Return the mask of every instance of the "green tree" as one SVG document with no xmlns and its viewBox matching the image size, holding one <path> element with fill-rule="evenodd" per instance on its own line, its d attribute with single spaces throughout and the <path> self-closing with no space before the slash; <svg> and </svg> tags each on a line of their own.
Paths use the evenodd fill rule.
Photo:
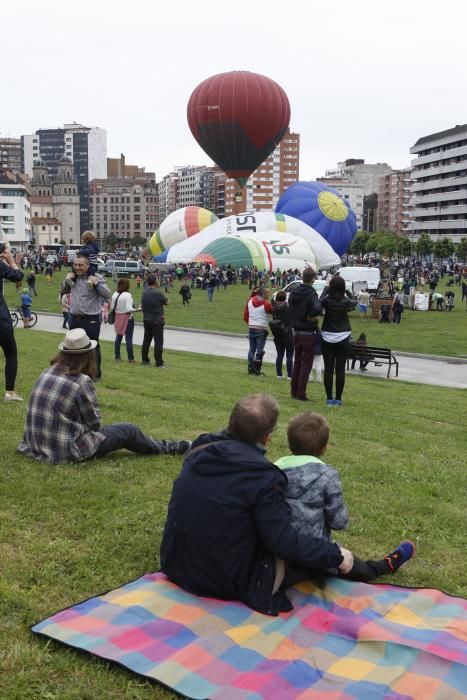
<svg viewBox="0 0 467 700">
<path fill-rule="evenodd" d="M 349 249 L 351 254 L 363 256 L 363 255 L 367 250 L 367 243 L 369 236 L 367 232 L 359 231 L 353 239 Z"/>
<path fill-rule="evenodd" d="M 399 255 L 406 257 L 410 256 L 412 252 L 412 244 L 409 238 L 405 236 L 401 236 L 399 240 L 398 251 Z"/>
<path fill-rule="evenodd" d="M 398 251 L 399 243 L 397 234 L 389 231 L 384 231 L 382 232 L 376 232 L 370 235 L 367 246 L 368 250 L 372 251 L 374 250 L 382 256 L 391 257 Z"/>
<path fill-rule="evenodd" d="M 454 252 L 455 247 L 453 241 L 449 238 L 445 238 L 443 237 L 435 242 L 433 246 L 433 252 L 435 257 L 441 259 L 452 256 Z"/>
<path fill-rule="evenodd" d="M 104 237 L 103 241 L 104 247 L 106 251 L 113 251 L 117 247 L 118 241 L 117 237 L 113 234 L 111 233 Z"/>
<path fill-rule="evenodd" d="M 146 239 L 142 237 L 138 234 L 134 234 L 136 235 L 131 239 L 131 244 L 136 247 L 146 245 Z"/>
<path fill-rule="evenodd" d="M 467 260 L 467 238 L 463 237 L 457 245 L 456 248 L 456 253 L 457 257 L 463 260 Z"/>
<path fill-rule="evenodd" d="M 415 247 L 417 254 L 423 257 L 425 257 L 431 254 L 433 250 L 433 242 L 431 238 L 428 233 L 422 232 L 419 238 L 416 242 Z"/>
</svg>

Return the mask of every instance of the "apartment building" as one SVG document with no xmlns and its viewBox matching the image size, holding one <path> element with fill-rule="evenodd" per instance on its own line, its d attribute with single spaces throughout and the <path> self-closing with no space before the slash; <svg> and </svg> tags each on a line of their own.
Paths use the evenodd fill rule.
<svg viewBox="0 0 467 700">
<path fill-rule="evenodd" d="M 325 170 L 325 178 L 333 178 L 344 179 L 352 183 L 358 184 L 363 187 L 363 195 L 367 196 L 378 192 L 379 188 L 379 178 L 390 173 L 393 169 L 386 163 L 379 163 L 373 164 L 365 163 L 364 159 L 348 159 L 338 163 L 336 168 Z"/>
<path fill-rule="evenodd" d="M 70 124 L 65 124 L 62 128 L 40 129 L 31 135 L 25 135 L 21 136 L 22 154 L 22 171 L 31 177 L 35 161 L 41 160 L 46 166 L 51 177 L 57 177 L 59 164 L 63 157 L 69 158 L 73 165 L 73 171 L 77 178 L 80 203 L 80 227 L 81 231 L 89 229 L 89 181 L 95 178 L 105 178 L 107 174 L 107 138 L 105 130 L 95 127 L 87 127 L 74 122 Z"/>
<path fill-rule="evenodd" d="M 26 250 L 32 241 L 30 202 L 30 190 L 26 183 L 10 170 L 0 169 L 0 226 L 5 236 L 12 248 L 19 250 Z"/>
<path fill-rule="evenodd" d="M 107 236 L 112 235 L 118 239 L 120 245 L 127 245 L 134 236 L 144 239 L 149 238 L 158 226 L 158 189 L 154 178 L 139 176 L 134 177 L 95 179 L 89 183 L 89 213 L 90 227 L 96 234 L 101 243 Z"/>
<path fill-rule="evenodd" d="M 455 243 L 467 235 L 467 123 L 419 138 L 409 151 L 417 156 L 412 162 L 413 221 L 409 228 L 412 236 L 416 241 L 422 232 L 427 232 L 435 239 L 450 237 Z"/>
<path fill-rule="evenodd" d="M 0 169 L 9 170 L 14 173 L 21 173 L 22 171 L 21 167 L 22 163 L 21 139 L 17 138 L 8 138 L 0 137 Z"/>
<path fill-rule="evenodd" d="M 400 170 L 394 170 L 389 174 L 381 176 L 379 180 L 377 226 L 379 231 L 390 231 L 401 235 L 406 234 L 409 230 L 412 218 L 411 185 L 412 185 L 411 168 L 407 168 Z"/>
<path fill-rule="evenodd" d="M 288 130 L 281 141 L 271 154 L 257 169 L 250 177 L 246 185 L 240 193 L 238 183 L 232 179 L 225 179 L 225 206 L 224 211 L 226 217 L 240 210 L 245 211 L 263 211 L 274 210 L 278 200 L 285 190 L 299 179 L 300 139 L 300 134 Z"/>
</svg>

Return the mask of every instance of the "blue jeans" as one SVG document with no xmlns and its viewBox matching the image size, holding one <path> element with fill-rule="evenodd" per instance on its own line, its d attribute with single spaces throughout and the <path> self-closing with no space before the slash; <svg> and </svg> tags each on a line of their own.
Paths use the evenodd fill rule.
<svg viewBox="0 0 467 700">
<path fill-rule="evenodd" d="M 209 285 L 207 289 L 208 297 L 208 301 L 212 301 L 215 287 L 209 287 Z"/>
<path fill-rule="evenodd" d="M 124 449 L 141 454 L 166 454 L 168 445 L 167 441 L 163 440 L 162 441 L 156 440 L 146 435 L 135 425 L 128 423 L 118 423 L 116 424 L 103 426 L 99 428 L 99 432 L 105 434 L 105 439 L 99 446 L 94 456 L 96 458 L 117 450 Z"/>
<path fill-rule="evenodd" d="M 249 330 L 249 343 L 248 362 L 249 366 L 251 366 L 256 355 L 260 355 L 264 350 L 265 345 L 267 336 L 267 331 L 257 330 Z"/>
<path fill-rule="evenodd" d="M 129 319 L 125 335 L 126 349 L 129 361 L 134 359 L 133 348 L 134 321 L 133 317 Z M 120 358 L 120 349 L 123 336 L 118 334 L 115 339 L 114 346 L 115 358 L 118 359 Z"/>
</svg>

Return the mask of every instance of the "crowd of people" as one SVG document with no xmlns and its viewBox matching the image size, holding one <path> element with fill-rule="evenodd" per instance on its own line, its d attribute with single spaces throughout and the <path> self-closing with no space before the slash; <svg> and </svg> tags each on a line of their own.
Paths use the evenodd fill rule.
<svg viewBox="0 0 467 700">
<path fill-rule="evenodd" d="M 308 401 L 307 388 L 313 368 L 316 362 L 316 381 L 321 382 L 322 362 L 324 366 L 324 385 L 327 406 L 341 406 L 345 379 L 345 369 L 351 337 L 351 328 L 348 315 L 357 305 L 357 300 L 347 291 L 344 279 L 338 275 L 329 275 L 327 285 L 319 298 L 314 286 L 316 272 L 310 267 L 303 270 L 302 281 L 291 290 L 288 299 L 285 292 L 279 290 L 271 304 L 269 300 L 270 291 L 266 288 L 260 287 L 253 290 L 244 311 L 244 319 L 248 324 L 249 347 L 248 354 L 248 373 L 257 375 L 261 373 L 267 334 L 271 330 L 276 350 L 276 373 L 278 380 L 283 378 L 283 359 L 286 355 L 287 377 L 290 381 L 291 398 L 301 401 Z M 325 314 L 320 328 L 319 318 Z"/>
</svg>

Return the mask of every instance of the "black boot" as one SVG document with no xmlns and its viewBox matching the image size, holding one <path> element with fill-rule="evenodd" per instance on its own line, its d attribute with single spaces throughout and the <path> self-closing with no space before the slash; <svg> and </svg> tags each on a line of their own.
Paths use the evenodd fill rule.
<svg viewBox="0 0 467 700">
<path fill-rule="evenodd" d="M 262 360 L 265 353 L 264 354 L 264 350 L 262 353 L 256 353 L 253 362 L 253 372 L 255 375 L 259 375 L 264 374 L 262 371 Z"/>
</svg>

